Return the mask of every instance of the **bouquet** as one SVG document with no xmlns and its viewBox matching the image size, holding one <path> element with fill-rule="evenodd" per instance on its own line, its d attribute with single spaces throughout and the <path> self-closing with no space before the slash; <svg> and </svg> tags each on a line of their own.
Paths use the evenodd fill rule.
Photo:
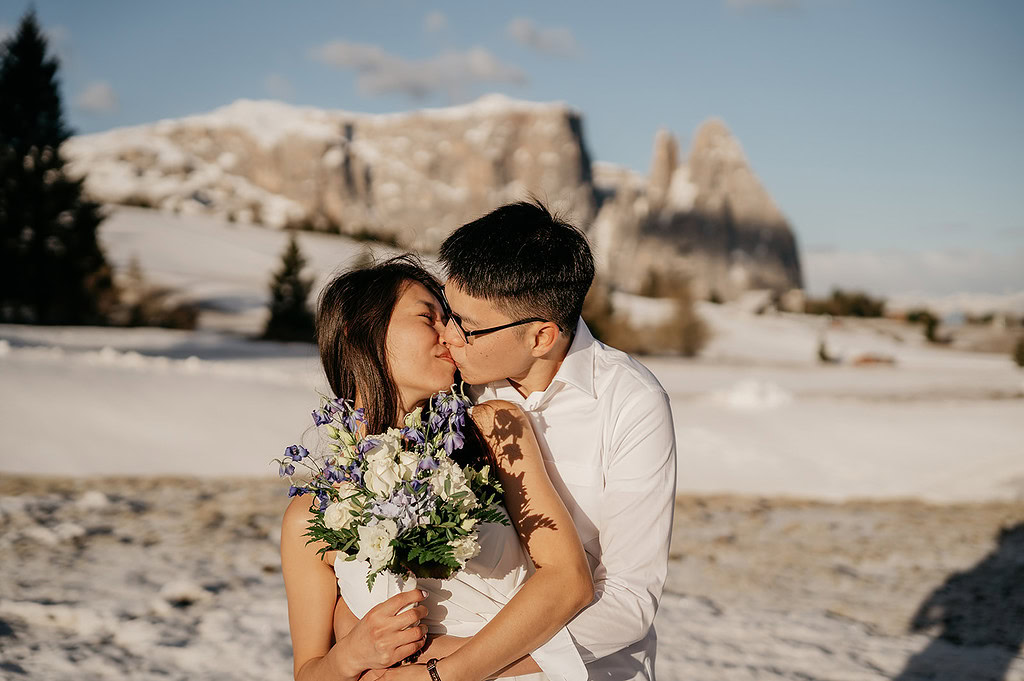
<svg viewBox="0 0 1024 681">
<path fill-rule="evenodd" d="M 321 541 L 326 545 L 317 552 L 340 551 L 349 560 L 368 560 L 367 586 L 371 589 L 377 575 L 385 571 L 402 578 L 410 572 L 417 577 L 447 578 L 479 553 L 477 524 L 489 522 L 510 524 L 502 503 L 503 491 L 488 466 L 459 466 L 451 455 L 465 444 L 463 433 L 469 402 L 463 391 L 453 389 L 433 395 L 425 410 L 421 407 L 406 415 L 402 429 L 390 428 L 383 434 L 360 434 L 366 426 L 363 410 L 355 408 L 349 400 L 322 397 L 322 406 L 312 412 L 313 422 L 326 443 L 326 452 L 316 456 L 300 445 L 290 445 L 279 460 L 280 475 L 290 479 L 289 496 L 313 495 L 307 542 Z M 302 484 L 293 480 L 296 462 L 305 466 L 312 476 Z"/>
</svg>

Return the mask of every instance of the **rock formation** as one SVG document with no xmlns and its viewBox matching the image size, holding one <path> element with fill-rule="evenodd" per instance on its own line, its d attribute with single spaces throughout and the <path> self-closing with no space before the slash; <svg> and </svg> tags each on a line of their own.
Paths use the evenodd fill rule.
<svg viewBox="0 0 1024 681">
<path fill-rule="evenodd" d="M 300 226 L 385 239 L 413 249 L 433 251 L 452 229 L 504 203 L 534 194 L 582 225 L 591 223 L 596 207 L 590 173 L 591 162 L 582 139 L 580 114 L 564 105 L 521 102 L 493 94 L 466 106 L 388 115 L 367 115 L 294 107 L 276 102 L 239 101 L 209 114 L 75 138 L 67 144 L 66 153 L 87 176 L 87 191 L 102 202 L 142 205 L 180 212 L 203 212 L 277 227 Z"/>
<path fill-rule="evenodd" d="M 666 130 L 657 132 L 649 178 L 607 163 L 592 163 L 583 138 L 581 114 L 565 105 L 523 102 L 493 94 L 464 106 L 376 116 L 296 107 L 277 102 L 242 100 L 207 114 L 73 138 L 63 148 L 74 168 L 86 171 L 86 190 L 99 201 L 147 206 L 177 212 L 201 212 L 276 227 L 301 227 L 386 240 L 411 249 L 432 252 L 454 228 L 506 202 L 536 196 L 590 233 L 600 271 L 614 288 L 633 293 L 650 292 L 652 276 L 666 282 L 689 277 L 695 296 L 730 299 L 753 287 L 782 292 L 800 286 L 801 276 L 794 236 L 784 216 L 752 172 L 740 146 L 721 121 L 709 120 L 698 129 L 688 160 L 684 164 L 676 138 Z"/>
<path fill-rule="evenodd" d="M 722 122 L 713 118 L 698 128 L 687 164 L 670 164 L 678 145 L 671 135 L 660 130 L 656 137 L 651 172 L 646 186 L 620 179 L 616 186 L 605 186 L 600 195 L 605 199 L 595 221 L 594 238 L 600 261 L 610 281 L 619 289 L 634 293 L 647 293 L 654 274 L 670 281 L 683 277 L 690 279 L 696 297 L 731 299 L 748 289 L 769 289 L 781 293 L 801 286 L 801 275 L 795 238 L 784 216 L 753 173 L 740 146 Z M 602 176 L 608 178 L 623 177 L 604 167 Z"/>
</svg>

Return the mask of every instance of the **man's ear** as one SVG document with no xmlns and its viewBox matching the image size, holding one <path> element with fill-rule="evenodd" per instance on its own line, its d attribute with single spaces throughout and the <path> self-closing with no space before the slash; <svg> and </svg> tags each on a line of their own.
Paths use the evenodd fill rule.
<svg viewBox="0 0 1024 681">
<path fill-rule="evenodd" d="M 550 352 L 556 344 L 560 336 L 560 331 L 557 325 L 552 322 L 543 322 L 540 326 L 533 331 L 533 346 L 531 349 L 531 356 L 540 358 Z"/>
</svg>

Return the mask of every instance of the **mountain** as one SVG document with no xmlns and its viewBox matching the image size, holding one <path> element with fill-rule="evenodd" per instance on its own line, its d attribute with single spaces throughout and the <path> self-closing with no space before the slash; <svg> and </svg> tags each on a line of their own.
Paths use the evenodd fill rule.
<svg viewBox="0 0 1024 681">
<path fill-rule="evenodd" d="M 296 107 L 279 102 L 241 100 L 210 113 L 72 138 L 63 147 L 72 169 L 86 174 L 86 189 L 93 198 L 107 203 L 144 206 L 176 213 L 201 213 L 278 228 L 296 227 L 376 238 L 418 251 L 433 252 L 452 229 L 506 202 L 536 196 L 588 232 L 596 251 L 600 271 L 617 289 L 642 293 L 652 274 L 688 274 L 698 297 L 732 298 L 748 288 L 769 288 L 781 293 L 802 284 L 794 234 L 778 207 L 754 175 L 737 141 L 719 120 L 702 124 L 686 163 L 672 134 L 662 131 L 656 137 L 651 172 L 647 178 L 610 164 L 592 163 L 582 132 L 583 114 L 562 103 L 533 103 L 490 94 L 468 105 L 379 115 Z"/>
<path fill-rule="evenodd" d="M 665 130 L 656 134 L 649 177 L 630 175 L 605 165 L 596 174 L 604 200 L 593 230 L 605 271 L 617 288 L 639 294 L 649 287 L 653 274 L 689 273 L 696 297 L 732 299 L 748 289 L 769 289 L 781 293 L 803 285 L 795 234 L 780 210 L 754 174 L 739 143 L 720 120 L 712 119 L 699 126 L 687 162 L 683 163 L 676 138 Z"/>
</svg>

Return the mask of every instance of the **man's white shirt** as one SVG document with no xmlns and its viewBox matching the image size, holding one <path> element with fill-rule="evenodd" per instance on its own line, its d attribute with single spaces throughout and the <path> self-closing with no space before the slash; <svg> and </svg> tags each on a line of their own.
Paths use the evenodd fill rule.
<svg viewBox="0 0 1024 681">
<path fill-rule="evenodd" d="M 676 447 L 669 398 L 653 374 L 630 356 L 596 341 L 581 319 L 571 346 L 549 387 L 524 398 L 506 379 L 472 389 L 476 400 L 503 399 L 519 405 L 532 421 L 551 480 L 572 515 L 594 576 L 596 599 L 566 626 L 587 666 L 589 678 L 606 681 L 653 680 L 657 638 L 653 623 L 666 577 L 676 483 Z"/>
</svg>

